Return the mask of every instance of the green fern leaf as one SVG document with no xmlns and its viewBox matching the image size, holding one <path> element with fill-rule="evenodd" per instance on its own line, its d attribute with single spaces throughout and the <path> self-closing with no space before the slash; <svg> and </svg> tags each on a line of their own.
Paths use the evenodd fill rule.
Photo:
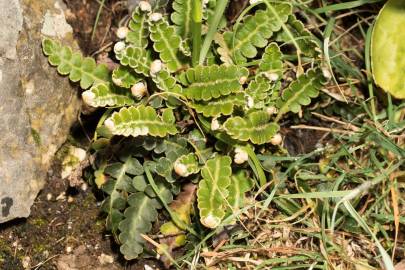
<svg viewBox="0 0 405 270">
<path fill-rule="evenodd" d="M 231 50 L 228 46 L 228 45 L 225 41 L 223 34 L 217 33 L 216 33 L 214 37 L 214 42 L 219 46 L 217 50 L 218 53 L 220 57 L 220 59 L 224 64 L 233 65 L 232 54 Z"/>
<path fill-rule="evenodd" d="M 270 117 L 268 113 L 263 111 L 257 111 L 249 114 L 244 118 L 238 116 L 229 118 L 224 122 L 224 127 L 227 133 L 233 138 L 242 141 L 246 141 L 250 140 L 253 144 L 263 144 L 269 142 L 279 129 L 279 126 L 275 123 L 270 122 Z"/>
<path fill-rule="evenodd" d="M 166 64 L 169 71 L 174 72 L 182 68 L 183 64 L 181 60 L 181 55 L 180 51 L 181 39 L 176 33 L 174 27 L 169 25 L 167 21 L 163 19 L 157 22 L 151 23 L 149 28 L 151 40 L 154 42 L 153 47 L 155 51 L 159 53 L 161 60 Z"/>
<path fill-rule="evenodd" d="M 85 103 L 93 107 L 119 106 L 118 107 L 134 104 L 134 100 L 131 96 L 131 92 L 127 89 L 115 87 L 115 86 L 103 83 L 101 83 L 91 87 L 89 90 L 83 92 L 82 96 Z"/>
<path fill-rule="evenodd" d="M 262 76 L 258 76 L 255 78 L 256 79 L 251 81 L 246 89 L 246 94 L 248 97 L 248 103 L 252 104 L 248 104 L 250 108 L 261 109 L 262 109 L 268 104 L 270 100 L 270 96 L 274 90 L 275 89 L 280 86 L 280 83 L 272 84 L 269 83 L 267 79 Z"/>
<path fill-rule="evenodd" d="M 115 112 L 111 117 L 106 120 L 105 124 L 114 135 L 132 136 L 135 137 L 142 135 L 148 135 L 160 137 L 164 137 L 168 134 L 172 135 L 177 133 L 173 111 L 169 109 L 164 110 L 162 116 L 158 116 L 155 110 L 152 107 L 141 105 L 137 107 L 122 108 L 119 112 Z"/>
<path fill-rule="evenodd" d="M 143 245 L 144 241 L 140 234 L 145 233 L 150 231 L 152 227 L 152 222 L 157 219 L 158 213 L 156 209 L 157 204 L 156 200 L 151 198 L 142 192 L 138 192 L 129 196 L 128 200 L 129 206 L 124 213 L 125 218 L 119 225 L 120 234 L 119 237 L 121 244 L 120 250 L 124 257 L 128 260 L 137 258 L 143 251 Z"/>
<path fill-rule="evenodd" d="M 295 15 L 290 15 L 287 22 L 286 26 L 293 37 L 295 41 L 299 48 L 300 52 L 309 57 L 316 57 L 319 53 L 319 47 L 313 36 L 310 31 L 307 30 L 302 22 L 295 17 Z M 284 42 L 288 44 L 292 44 L 291 36 L 283 30 L 277 34 L 276 40 L 279 42 Z"/>
<path fill-rule="evenodd" d="M 127 260 L 135 259 L 143 252 L 144 240 L 141 235 L 150 231 L 152 227 L 152 222 L 156 221 L 158 216 L 157 209 L 161 209 L 161 203 L 158 201 L 157 196 L 151 188 L 148 192 L 139 192 L 131 194 L 128 198 L 128 203 L 129 207 L 124 211 L 124 219 L 120 222 L 118 227 L 121 232 L 119 236 L 119 239 L 121 243 L 120 251 Z M 159 184 L 158 186 L 159 198 L 162 198 L 166 203 L 170 203 L 172 200 L 172 196 L 170 191 L 166 186 Z"/>
<path fill-rule="evenodd" d="M 254 184 L 252 180 L 247 175 L 246 171 L 242 170 L 240 170 L 240 171 L 232 175 L 231 179 L 231 183 L 228 189 L 229 190 L 229 194 L 228 201 L 232 212 L 238 211 L 240 209 L 244 207 L 245 201 L 245 193 L 249 191 L 253 188 Z"/>
<path fill-rule="evenodd" d="M 200 166 L 199 168 L 197 156 L 193 153 L 188 153 L 190 154 L 180 156 L 175 162 L 174 165 L 175 173 L 182 177 L 186 177 L 192 174 L 197 174 L 200 170 Z"/>
<path fill-rule="evenodd" d="M 226 96 L 220 97 L 216 99 L 213 99 L 209 101 L 205 101 L 195 102 L 191 104 L 191 107 L 195 109 L 198 113 L 202 113 L 206 117 L 216 117 L 220 115 L 229 115 L 233 113 L 235 107 L 238 106 L 243 107 L 246 103 L 245 98 L 243 93 L 237 93 Z"/>
<path fill-rule="evenodd" d="M 151 62 L 150 52 L 138 47 L 129 46 L 124 50 L 115 56 L 120 60 L 120 63 L 124 66 L 128 66 L 134 69 L 137 73 L 142 74 L 147 77 L 149 76 L 150 67 L 152 60 Z"/>
<path fill-rule="evenodd" d="M 173 172 L 173 162 L 169 159 L 165 157 L 162 157 L 157 160 L 156 161 L 156 173 L 161 176 L 169 183 L 174 183 L 176 180 L 176 178 Z"/>
<path fill-rule="evenodd" d="M 122 162 L 118 162 L 108 165 L 105 169 L 105 173 L 110 176 L 109 180 L 103 187 L 103 191 L 109 194 L 109 198 L 103 203 L 103 210 L 108 213 L 107 220 L 107 228 L 111 230 L 115 234 L 117 233 L 119 222 L 122 220 L 123 216 L 121 212 L 125 207 L 127 203 L 125 193 L 137 191 L 132 187 L 132 176 L 142 175 L 144 171 L 142 166 L 137 159 L 132 157 L 128 157 Z"/>
<path fill-rule="evenodd" d="M 274 81 L 281 79 L 283 70 L 282 54 L 280 50 L 280 49 L 276 43 L 270 43 L 266 48 L 261 60 L 259 64 L 259 72 L 264 74 L 269 80 Z"/>
<path fill-rule="evenodd" d="M 318 96 L 320 90 L 324 83 L 324 78 L 321 71 L 312 69 L 308 70 L 306 74 L 303 74 L 290 84 L 288 88 L 282 93 L 281 97 L 276 104 L 279 109 L 279 113 L 276 120 L 278 120 L 284 114 L 290 111 L 297 113 L 301 110 L 301 106 L 305 106 L 310 104 L 312 98 L 314 98 Z"/>
<path fill-rule="evenodd" d="M 209 228 L 215 228 L 218 226 L 225 215 L 226 203 L 226 199 L 228 195 L 228 186 L 230 185 L 232 172 L 231 167 L 231 158 L 227 156 L 216 156 L 215 158 L 208 160 L 205 166 L 201 170 L 202 179 L 199 183 L 199 188 L 197 193 L 198 199 L 198 206 L 200 213 L 200 220 L 203 225 Z"/>
<path fill-rule="evenodd" d="M 129 88 L 138 82 L 142 79 L 142 77 L 134 73 L 130 68 L 124 66 L 120 66 L 114 70 L 112 74 L 112 80 L 114 84 L 120 87 L 127 88 Z"/>
<path fill-rule="evenodd" d="M 177 94 L 182 94 L 182 89 L 181 85 L 177 84 L 177 82 L 175 78 L 166 70 L 162 70 L 159 72 L 154 76 L 152 76 L 152 78 L 156 85 L 159 89 L 165 92 Z"/>
<path fill-rule="evenodd" d="M 43 53 L 48 56 L 48 60 L 51 65 L 57 67 L 57 71 L 62 75 L 69 75 L 69 79 L 74 82 L 80 82 L 80 86 L 82 89 L 86 89 L 96 83 L 105 83 L 109 82 L 109 70 L 105 64 L 97 65 L 94 59 L 90 57 L 83 57 L 82 54 L 75 52 L 69 47 L 61 45 L 59 42 L 46 38 L 42 42 Z"/>
<path fill-rule="evenodd" d="M 176 32 L 184 39 L 190 39 L 192 36 L 191 30 L 192 28 L 192 0 L 174 0 L 172 6 L 174 11 L 173 12 L 170 17 L 172 21 L 176 26 Z"/>
<path fill-rule="evenodd" d="M 130 31 L 128 33 L 125 40 L 133 46 L 145 49 L 148 45 L 148 36 L 149 32 L 148 27 L 148 19 L 147 14 L 146 12 L 142 12 L 138 6 L 137 8 L 133 11 L 131 19 L 129 23 L 129 27 Z"/>
<path fill-rule="evenodd" d="M 267 44 L 269 39 L 273 34 L 281 29 L 283 23 L 285 23 L 292 11 L 291 5 L 287 3 L 282 3 L 280 4 L 272 4 L 277 16 L 268 10 L 258 10 L 254 15 L 246 17 L 242 25 L 233 32 L 228 31 L 224 33 L 224 39 L 230 49 L 229 51 L 235 63 L 239 64 L 247 62 L 247 58 L 254 58 L 258 53 L 257 48 L 264 48 Z"/>
<path fill-rule="evenodd" d="M 210 66 L 198 66 L 195 68 L 190 68 L 179 76 L 180 82 L 188 88 L 184 90 L 186 97 L 196 100 L 202 100 L 206 101 L 233 93 L 242 91 L 242 84 L 246 81 L 249 71 L 243 67 L 224 65 L 220 66 L 216 65 Z"/>
</svg>

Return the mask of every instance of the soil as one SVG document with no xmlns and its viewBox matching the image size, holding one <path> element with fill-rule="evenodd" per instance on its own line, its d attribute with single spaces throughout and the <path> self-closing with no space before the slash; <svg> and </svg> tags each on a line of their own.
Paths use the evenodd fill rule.
<svg viewBox="0 0 405 270">
<path fill-rule="evenodd" d="M 60 177 L 60 165 L 56 163 L 50 171 L 47 184 L 38 197 L 31 210 L 31 216 L 27 219 L 21 219 L 0 225 L 0 270 L 36 269 L 49 270 L 53 269 L 64 270 L 85 270 L 89 269 L 110 270 L 129 269 L 133 270 L 144 269 L 145 263 L 157 269 L 152 261 L 139 261 L 135 264 L 126 262 L 119 254 L 118 248 L 111 236 L 104 231 L 104 220 L 100 216 L 100 198 L 96 198 L 96 192 L 83 183 L 80 188 L 72 188 L 68 186 L 67 182 Z"/>
<path fill-rule="evenodd" d="M 111 0 L 102 0 L 98 1 L 94 0 L 64 0 L 67 7 L 66 16 L 67 21 L 72 27 L 76 38 L 82 51 L 86 55 L 96 55 L 103 51 L 108 51 L 111 46 L 116 40 L 115 32 L 120 23 L 120 21 L 125 19 L 128 14 L 127 1 Z M 99 13 L 98 21 L 97 18 L 97 14 Z"/>
</svg>

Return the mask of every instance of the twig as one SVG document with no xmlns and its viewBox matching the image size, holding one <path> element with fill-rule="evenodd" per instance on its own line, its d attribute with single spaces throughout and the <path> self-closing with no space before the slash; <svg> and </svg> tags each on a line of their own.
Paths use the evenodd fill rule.
<svg viewBox="0 0 405 270">
<path fill-rule="evenodd" d="M 292 126 L 289 128 L 296 129 L 302 129 L 317 130 L 327 132 L 335 133 L 339 133 L 343 134 L 352 135 L 356 133 L 356 132 L 345 130 L 338 129 L 332 128 L 320 127 L 316 126 L 300 125 L 294 125 L 296 126 Z"/>
<path fill-rule="evenodd" d="M 353 130 L 351 131 L 357 132 L 361 129 L 350 123 L 345 122 L 332 117 L 330 117 L 314 112 L 312 112 L 312 114 L 319 118 L 342 125 L 343 125 L 343 128 Z"/>
</svg>

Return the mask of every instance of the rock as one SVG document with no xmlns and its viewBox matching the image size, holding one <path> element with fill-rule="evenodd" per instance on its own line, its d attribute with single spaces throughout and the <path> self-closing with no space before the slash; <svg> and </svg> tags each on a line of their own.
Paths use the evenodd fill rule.
<svg viewBox="0 0 405 270">
<path fill-rule="evenodd" d="M 113 264 L 112 263 L 114 262 L 114 258 L 110 255 L 109 255 L 102 253 L 99 257 L 98 255 L 98 260 L 101 265 Z"/>
<path fill-rule="evenodd" d="M 77 48 L 74 41 L 71 27 L 66 23 L 63 8 L 62 0 L 0 0 L 0 122 L 5 125 L 0 130 L 0 223 L 19 217 L 27 217 L 30 213 L 30 208 L 39 191 L 44 184 L 46 175 L 56 151 L 66 139 L 70 126 L 76 119 L 80 103 L 78 98 L 77 91 L 69 82 L 67 78 L 59 76 L 54 68 L 50 67 L 41 49 L 41 41 L 44 36 L 50 36 L 60 40 L 65 44 Z"/>
<path fill-rule="evenodd" d="M 74 250 L 73 254 L 69 255 L 63 255 L 59 256 L 56 264 L 58 270 L 86 270 L 90 269 L 99 270 L 117 270 L 119 269 L 116 264 L 112 264 L 114 261 L 113 257 L 105 254 L 103 254 L 96 259 L 96 258 L 91 255 L 88 249 L 83 245 L 81 245 Z M 100 257 L 104 257 L 101 259 L 100 261 Z"/>
</svg>

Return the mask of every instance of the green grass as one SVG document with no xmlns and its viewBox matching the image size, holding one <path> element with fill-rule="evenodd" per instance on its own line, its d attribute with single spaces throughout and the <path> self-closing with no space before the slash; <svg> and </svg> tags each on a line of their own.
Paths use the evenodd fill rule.
<svg viewBox="0 0 405 270">
<path fill-rule="evenodd" d="M 381 0 L 362 0 L 337 3 L 330 1 L 293 1 L 293 5 L 303 12 L 299 13 L 309 21 L 305 26 L 316 35 L 323 46 L 325 66 L 331 71 L 334 79 L 312 110 L 356 127 L 356 132 L 338 124 L 333 124 L 336 129 L 351 131 L 350 135 L 331 132 L 316 150 L 292 157 L 282 150 L 270 155 L 257 155 L 251 160 L 252 170 L 258 174 L 262 170 L 271 176 L 271 180 L 258 176 L 262 189 L 250 196 L 250 204 L 227 219 L 239 218 L 239 226 L 231 233 L 224 233 L 223 227 L 209 233 L 200 227 L 199 238 L 191 237 L 182 257 L 176 259 L 181 268 L 206 269 L 211 266 L 223 269 L 351 269 L 362 266 L 366 269 L 381 269 L 382 264 L 387 269 L 394 269 L 394 264 L 402 258 L 399 251 L 394 256 L 395 228 L 394 223 L 405 224 L 405 218 L 393 212 L 395 208 L 405 209 L 404 184 L 394 175 L 405 170 L 404 157 L 405 104 L 398 101 L 393 102 L 389 95 L 376 95 L 377 90 L 373 85 L 370 66 L 370 40 L 373 21 L 381 5 Z M 199 62 L 203 63 L 219 21 L 219 16 L 213 21 L 204 40 Z M 214 247 L 211 242 L 219 236 L 228 235 L 222 245 Z M 290 121 L 299 122 L 310 120 L 310 116 L 303 113 L 303 119 L 295 118 Z M 221 1 L 217 8 L 222 13 L 227 1 Z M 318 126 L 330 127 L 331 123 L 322 121 Z M 297 64 L 298 57 L 291 55 L 291 63 Z M 303 65 L 311 64 L 302 56 Z M 396 206 L 393 199 L 394 195 L 398 197 Z M 237 22 L 243 19 L 245 11 Z M 244 66 L 249 66 L 255 63 L 248 63 Z M 340 95 L 342 100 L 335 99 Z"/>
</svg>

